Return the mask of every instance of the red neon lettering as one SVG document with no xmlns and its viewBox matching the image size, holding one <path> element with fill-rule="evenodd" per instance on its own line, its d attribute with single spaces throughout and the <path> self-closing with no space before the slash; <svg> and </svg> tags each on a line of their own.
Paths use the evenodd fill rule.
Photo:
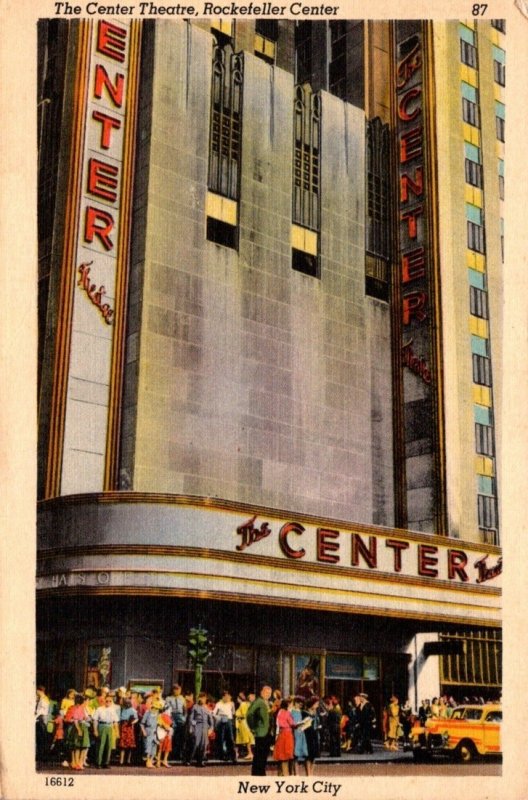
<svg viewBox="0 0 528 800">
<path fill-rule="evenodd" d="M 331 555 L 331 553 L 339 551 L 339 545 L 337 542 L 328 540 L 335 540 L 339 538 L 339 531 L 323 529 L 317 529 L 317 560 L 321 562 L 330 563 L 339 563 L 339 555 Z"/>
<path fill-rule="evenodd" d="M 100 161 L 93 158 L 89 160 L 88 169 L 88 192 L 93 195 L 115 202 L 117 195 L 116 191 L 118 184 L 116 178 L 118 174 L 118 167 Z"/>
<path fill-rule="evenodd" d="M 359 562 L 359 556 L 362 556 L 369 568 L 377 568 L 377 541 L 376 537 L 372 536 L 369 537 L 369 543 L 368 547 L 358 534 L 352 534 L 352 558 L 351 560 L 352 566 L 358 566 Z"/>
<path fill-rule="evenodd" d="M 427 303 L 427 295 L 423 292 L 416 291 L 403 296 L 403 324 L 408 325 L 413 317 L 422 323 L 427 317 L 427 313 L 425 310 Z"/>
<path fill-rule="evenodd" d="M 114 245 L 109 235 L 113 229 L 114 225 L 114 220 L 111 214 L 102 210 L 88 206 L 86 210 L 85 228 L 84 237 L 85 241 L 89 243 L 93 242 L 94 236 L 98 237 L 106 250 L 112 250 Z"/>
<path fill-rule="evenodd" d="M 386 547 L 392 548 L 394 551 L 394 571 L 399 573 L 402 569 L 402 551 L 409 548 L 409 543 L 404 541 L 398 540 L 388 539 L 385 543 Z"/>
<path fill-rule="evenodd" d="M 113 118 L 99 111 L 93 111 L 92 118 L 97 121 L 102 123 L 100 145 L 101 149 L 109 149 L 111 145 L 111 138 L 112 130 L 114 129 L 118 130 L 121 126 L 121 119 Z"/>
<path fill-rule="evenodd" d="M 425 252 L 423 246 L 412 251 L 402 254 L 402 281 L 404 284 L 414 280 L 425 276 Z"/>
<path fill-rule="evenodd" d="M 398 108 L 398 112 L 399 118 L 405 121 L 410 121 L 416 118 L 421 112 L 421 106 L 417 105 L 412 112 L 409 113 L 408 108 L 409 103 L 415 98 L 421 96 L 421 87 L 414 87 L 404 94 L 399 103 Z"/>
<path fill-rule="evenodd" d="M 416 208 L 400 213 L 400 221 L 407 221 L 408 225 L 408 234 L 411 239 L 415 239 L 417 236 L 417 221 L 418 217 L 422 215 L 423 211 L 423 207 L 416 207 Z"/>
<path fill-rule="evenodd" d="M 127 30 L 104 20 L 100 20 L 98 26 L 97 51 L 117 61 L 122 62 L 125 60 L 125 52 L 126 46 Z"/>
<path fill-rule="evenodd" d="M 423 379 L 426 384 L 430 384 L 432 381 L 431 373 L 424 358 L 415 356 L 412 346 L 411 347 L 413 341 L 411 338 L 408 342 L 402 345 L 402 364 L 410 369 L 410 370 Z"/>
<path fill-rule="evenodd" d="M 463 582 L 467 582 L 469 578 L 464 568 L 466 566 L 468 559 L 464 551 L 456 549 L 448 549 L 448 579 L 454 579 L 457 574 Z"/>
<path fill-rule="evenodd" d="M 100 64 L 96 64 L 95 76 L 94 97 L 101 100 L 104 86 L 107 89 L 109 97 L 115 106 L 120 108 L 123 102 L 124 82 L 125 78 L 124 74 L 116 73 L 115 79 L 115 83 L 112 83 L 104 66 Z"/>
<path fill-rule="evenodd" d="M 302 558 L 305 554 L 304 548 L 302 548 L 295 550 L 291 548 L 287 540 L 288 534 L 292 532 L 301 535 L 305 530 L 303 526 L 297 523 L 288 523 L 283 525 L 279 533 L 279 544 L 283 553 L 290 558 Z"/>
<path fill-rule="evenodd" d="M 410 52 L 399 63 L 397 67 L 397 88 L 402 89 L 413 75 L 422 65 L 420 42 L 418 42 Z"/>
<path fill-rule="evenodd" d="M 405 163 L 422 155 L 422 129 L 421 126 L 401 134 L 400 139 L 400 163 Z"/>
<path fill-rule="evenodd" d="M 404 173 L 400 177 L 400 202 L 402 203 L 407 202 L 409 196 L 408 192 L 409 188 L 417 197 L 423 195 L 423 170 L 421 166 L 416 167 L 414 180 Z"/>
<path fill-rule="evenodd" d="M 438 548 L 434 546 L 424 545 L 418 545 L 418 574 L 423 576 L 438 577 L 438 570 L 433 566 L 438 563 L 438 559 L 435 554 L 438 552 Z"/>
</svg>

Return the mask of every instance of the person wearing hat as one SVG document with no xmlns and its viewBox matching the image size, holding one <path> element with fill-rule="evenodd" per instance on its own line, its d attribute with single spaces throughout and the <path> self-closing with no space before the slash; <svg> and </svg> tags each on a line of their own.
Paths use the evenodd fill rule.
<svg viewBox="0 0 528 800">
<path fill-rule="evenodd" d="M 158 699 L 153 699 L 149 708 L 143 716 L 140 725 L 145 740 L 146 768 L 153 768 L 157 749 L 156 732 L 159 714 L 163 707 L 163 703 Z"/>
<path fill-rule="evenodd" d="M 376 725 L 376 718 L 373 706 L 370 704 L 367 693 L 361 692 L 356 695 L 355 699 L 358 710 L 359 740 L 358 752 L 373 754 L 372 742 L 371 742 L 373 731 Z"/>
<path fill-rule="evenodd" d="M 183 695 L 181 686 L 175 683 L 172 688 L 172 692 L 166 699 L 166 706 L 170 711 L 172 719 L 172 758 L 175 760 L 181 760 L 185 732 L 187 712 L 187 707 L 185 699 Z"/>
</svg>

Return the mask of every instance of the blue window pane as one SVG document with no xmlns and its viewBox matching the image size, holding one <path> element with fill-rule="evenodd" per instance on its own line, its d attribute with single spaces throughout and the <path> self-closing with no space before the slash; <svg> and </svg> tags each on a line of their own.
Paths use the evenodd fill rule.
<svg viewBox="0 0 528 800">
<path fill-rule="evenodd" d="M 468 142 L 465 142 L 465 156 L 470 160 L 476 163 L 481 163 L 480 158 L 480 149 L 473 145 Z"/>
<path fill-rule="evenodd" d="M 488 357 L 488 340 L 478 336 L 472 335 L 471 338 L 471 345 L 472 353 Z"/>
<path fill-rule="evenodd" d="M 478 207 L 472 204 L 466 203 L 466 218 L 470 221 L 478 225 L 482 225 L 482 210 Z"/>
<path fill-rule="evenodd" d="M 466 99 L 474 103 L 478 103 L 477 96 L 477 92 L 476 88 L 467 83 L 462 80 L 461 85 L 462 96 Z"/>
<path fill-rule="evenodd" d="M 498 162 L 498 174 L 503 177 L 504 177 L 504 161 L 503 159 L 499 159 Z"/>
<path fill-rule="evenodd" d="M 470 285 L 475 287 L 481 289 L 485 290 L 485 274 L 472 269 L 468 269 L 468 277 Z"/>
<path fill-rule="evenodd" d="M 506 55 L 504 50 L 501 48 L 494 46 L 493 47 L 493 60 L 495 60 L 502 64 L 505 64 L 505 59 Z"/>
<path fill-rule="evenodd" d="M 478 475 L 478 492 L 481 494 L 493 495 L 493 479 L 486 476 Z"/>
<path fill-rule="evenodd" d="M 490 409 L 487 407 L 475 404 L 474 407 L 474 418 L 475 422 L 485 425 L 491 425 L 491 420 Z"/>
<path fill-rule="evenodd" d="M 505 105 L 502 103 L 496 100 L 495 105 L 495 112 L 498 117 L 504 120 L 505 118 Z"/>
<path fill-rule="evenodd" d="M 459 34 L 460 38 L 470 44 L 475 45 L 475 32 L 463 24 L 459 24 Z"/>
</svg>

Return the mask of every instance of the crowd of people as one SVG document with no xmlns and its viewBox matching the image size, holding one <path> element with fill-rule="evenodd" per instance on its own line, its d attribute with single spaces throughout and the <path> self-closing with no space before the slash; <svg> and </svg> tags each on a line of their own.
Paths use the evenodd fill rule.
<svg viewBox="0 0 528 800">
<path fill-rule="evenodd" d="M 35 713 L 37 761 L 53 761 L 75 770 L 82 770 L 87 767 L 108 768 L 112 759 L 120 765 L 143 765 L 147 768 L 171 768 L 169 761 L 200 767 L 210 758 L 232 763 L 252 761 L 252 775 L 266 775 L 266 761 L 271 756 L 277 762 L 279 775 L 313 774 L 315 760 L 325 751 L 332 758 L 340 757 L 342 752 L 373 753 L 372 738 L 383 739 L 384 747 L 391 750 L 410 747 L 410 735 L 414 723 L 423 724 L 429 716 L 450 717 L 456 702 L 446 696 L 423 701 L 415 714 L 408 701 L 402 702 L 393 694 L 384 708 L 379 729 L 374 708 L 365 692 L 358 693 L 343 706 L 336 696 L 320 697 L 313 695 L 283 697 L 280 690 L 263 685 L 257 697 L 254 692 L 239 693 L 235 701 L 227 689 L 217 701 L 202 691 L 197 697 L 176 683 L 166 697 L 157 688 L 143 694 L 121 687 L 113 691 L 107 686 L 86 689 L 81 693 L 72 688 L 58 704 L 50 701 L 43 686 L 38 687 Z"/>
</svg>

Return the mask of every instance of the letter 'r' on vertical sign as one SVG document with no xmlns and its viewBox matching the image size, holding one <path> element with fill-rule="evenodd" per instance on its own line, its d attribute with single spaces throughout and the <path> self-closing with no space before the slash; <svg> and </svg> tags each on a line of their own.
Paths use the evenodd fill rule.
<svg viewBox="0 0 528 800">
<path fill-rule="evenodd" d="M 408 325 L 414 317 L 421 322 L 425 320 L 427 316 L 426 308 L 427 302 L 427 295 L 423 292 L 412 292 L 402 298 L 403 306 L 403 324 Z"/>
<path fill-rule="evenodd" d="M 99 238 L 104 247 L 107 251 L 112 250 L 114 245 L 110 238 L 110 234 L 114 226 L 114 220 L 111 214 L 100 209 L 89 206 L 86 210 L 85 228 L 84 237 L 85 241 L 89 243 L 93 242 L 95 236 Z"/>
<path fill-rule="evenodd" d="M 125 57 L 127 30 L 104 20 L 100 20 L 98 24 L 97 51 L 119 62 L 124 62 Z"/>
</svg>

